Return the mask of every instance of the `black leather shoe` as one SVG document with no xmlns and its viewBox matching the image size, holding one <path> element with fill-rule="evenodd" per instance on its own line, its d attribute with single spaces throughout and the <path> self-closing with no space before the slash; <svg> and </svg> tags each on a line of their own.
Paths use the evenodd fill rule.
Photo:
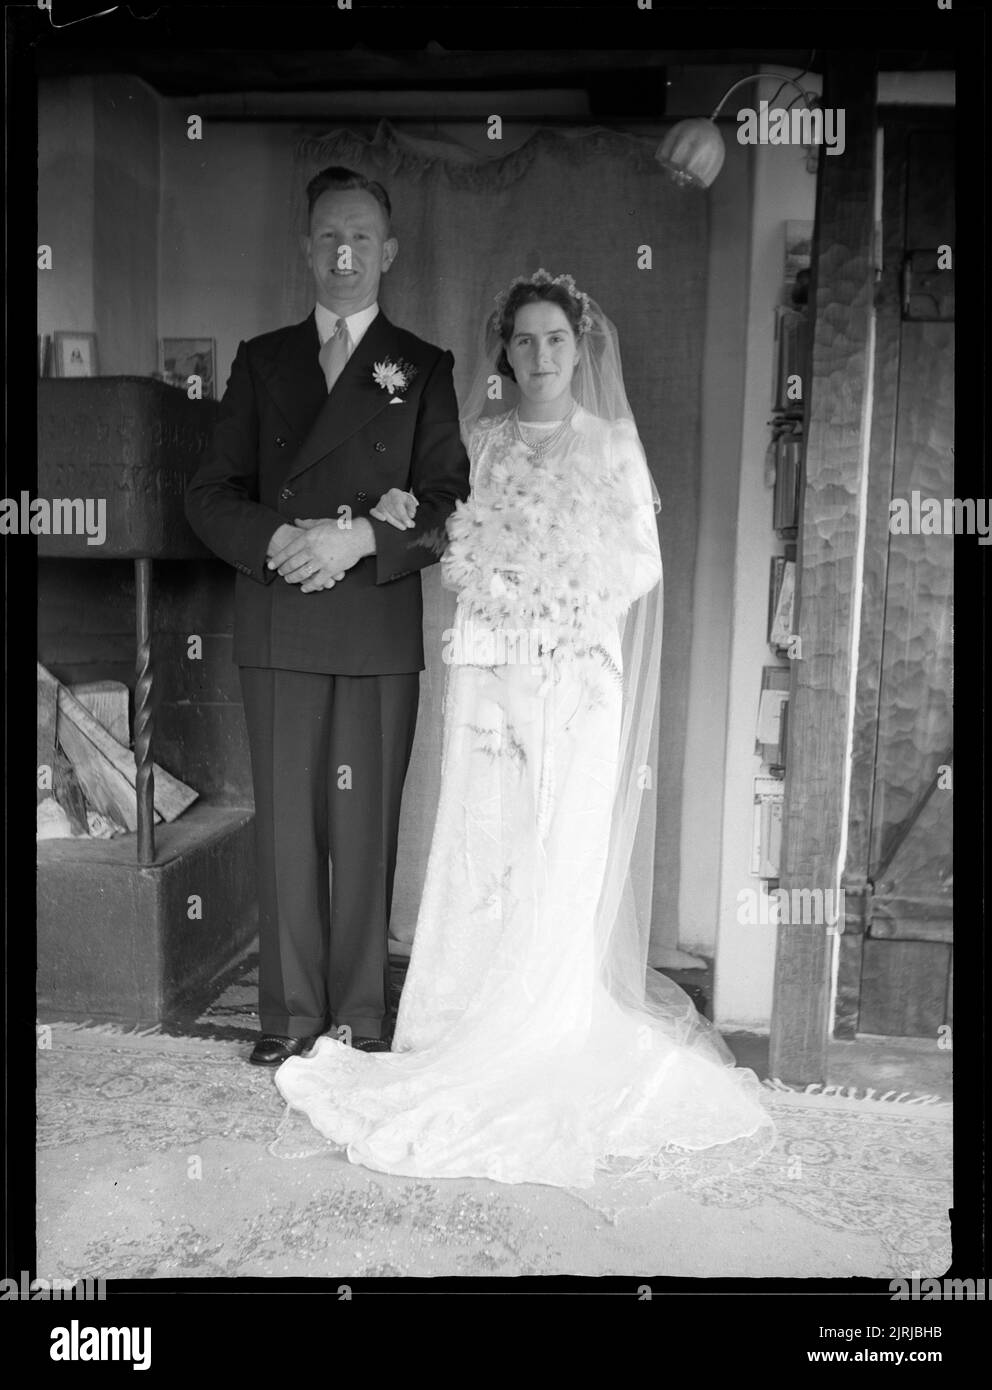
<svg viewBox="0 0 992 1390">
<path fill-rule="evenodd" d="M 391 1051 L 391 1046 L 389 1040 L 378 1038 L 372 1038 L 353 1036 L 351 1040 L 351 1047 L 368 1052 L 387 1052 Z"/>
<path fill-rule="evenodd" d="M 317 1035 L 300 1038 L 292 1038 L 275 1035 L 262 1035 L 257 1042 L 249 1058 L 251 1064 L 263 1066 L 273 1066 L 280 1065 L 290 1057 L 302 1054 L 308 1051 L 316 1040 Z"/>
</svg>

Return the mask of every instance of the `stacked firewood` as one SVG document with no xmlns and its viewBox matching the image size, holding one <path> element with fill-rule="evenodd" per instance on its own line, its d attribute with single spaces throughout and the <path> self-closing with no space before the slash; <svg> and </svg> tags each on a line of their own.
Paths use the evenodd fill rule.
<svg viewBox="0 0 992 1390">
<path fill-rule="evenodd" d="M 121 682 L 101 681 L 68 687 L 38 663 L 38 838 L 93 836 L 104 838 L 137 830 L 136 765 L 130 742 L 128 687 Z M 154 768 L 154 822 L 175 820 L 198 797 L 196 792 L 156 764 Z"/>
</svg>

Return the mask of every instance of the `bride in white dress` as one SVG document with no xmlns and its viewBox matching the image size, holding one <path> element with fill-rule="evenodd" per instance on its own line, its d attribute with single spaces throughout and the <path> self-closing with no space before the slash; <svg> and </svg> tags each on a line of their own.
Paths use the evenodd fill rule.
<svg viewBox="0 0 992 1390">
<path fill-rule="evenodd" d="M 310 1056 L 290 1058 L 275 1075 L 282 1096 L 353 1162 L 388 1173 L 589 1187 L 598 1170 L 663 1173 L 702 1155 L 710 1172 L 747 1165 L 771 1147 L 775 1135 L 753 1072 L 735 1069 L 729 1049 L 673 983 L 647 967 L 653 811 L 662 571 L 656 519 L 657 497 L 623 388 L 615 330 L 596 305 L 567 277 L 538 272 L 500 294 L 463 422 L 472 468 L 472 495 L 449 520 L 442 578 L 458 595 L 455 623 L 448 640 L 441 790 L 421 905 L 391 1052 L 364 1052 L 330 1036 L 319 1039 Z M 376 513 L 404 527 L 417 502 L 406 493 L 382 498 Z M 497 370 L 519 403 L 490 399 Z"/>
</svg>

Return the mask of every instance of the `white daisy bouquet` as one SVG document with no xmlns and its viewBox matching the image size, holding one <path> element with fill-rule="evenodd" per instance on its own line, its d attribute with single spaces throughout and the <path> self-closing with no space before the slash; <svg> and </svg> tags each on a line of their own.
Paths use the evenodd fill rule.
<svg viewBox="0 0 992 1390">
<path fill-rule="evenodd" d="M 515 440 L 499 450 L 481 487 L 465 503 L 459 502 L 448 522 L 448 545 L 442 561 L 446 584 L 458 590 L 474 621 L 497 628 L 539 627 L 553 645 L 581 646 L 590 623 L 621 615 L 630 602 L 623 585 L 621 560 L 625 543 L 629 544 L 632 509 L 607 461 L 584 459 L 571 450 L 564 469 L 552 470 L 535 463 L 525 445 Z"/>
</svg>

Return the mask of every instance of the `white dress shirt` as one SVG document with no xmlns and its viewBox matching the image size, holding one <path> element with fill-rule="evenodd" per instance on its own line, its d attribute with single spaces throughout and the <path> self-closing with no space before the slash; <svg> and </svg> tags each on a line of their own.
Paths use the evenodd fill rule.
<svg viewBox="0 0 992 1390">
<path fill-rule="evenodd" d="M 364 309 L 348 316 L 344 316 L 353 351 L 357 347 L 368 328 L 379 312 L 379 307 L 377 302 Z M 316 323 L 321 346 L 333 335 L 340 317 L 319 302 L 315 306 Z"/>
</svg>

